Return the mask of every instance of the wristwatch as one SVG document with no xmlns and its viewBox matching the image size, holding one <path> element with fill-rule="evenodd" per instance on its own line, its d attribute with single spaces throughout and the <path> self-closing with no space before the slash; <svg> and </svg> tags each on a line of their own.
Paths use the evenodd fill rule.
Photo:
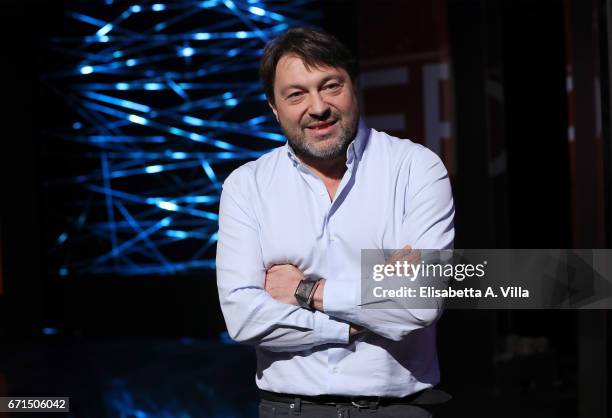
<svg viewBox="0 0 612 418">
<path fill-rule="evenodd" d="M 300 306 L 307 309 L 312 309 L 311 305 L 314 294 L 319 283 L 318 280 L 313 281 L 311 280 L 301 280 L 298 285 L 295 291 L 294 295 L 299 305 Z"/>
</svg>

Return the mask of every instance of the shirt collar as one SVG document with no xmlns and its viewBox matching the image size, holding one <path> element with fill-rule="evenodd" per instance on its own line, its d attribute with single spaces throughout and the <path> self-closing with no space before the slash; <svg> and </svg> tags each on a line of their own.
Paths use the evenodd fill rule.
<svg viewBox="0 0 612 418">
<path fill-rule="evenodd" d="M 364 120 L 360 117 L 358 124 L 358 129 L 355 137 L 348 146 L 347 153 L 347 165 L 352 164 L 355 157 L 358 161 L 362 155 L 370 135 L 370 128 L 366 125 Z M 300 165 L 301 162 L 288 142 L 285 144 L 287 155 L 295 165 Z"/>
</svg>

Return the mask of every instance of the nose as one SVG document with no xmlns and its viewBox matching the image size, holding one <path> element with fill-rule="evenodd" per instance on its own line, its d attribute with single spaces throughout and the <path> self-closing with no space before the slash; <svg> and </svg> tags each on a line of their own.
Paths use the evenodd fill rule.
<svg viewBox="0 0 612 418">
<path fill-rule="evenodd" d="M 311 117 L 318 119 L 327 119 L 331 111 L 330 106 L 319 93 L 311 94 L 311 100 L 309 106 L 309 113 Z"/>
</svg>

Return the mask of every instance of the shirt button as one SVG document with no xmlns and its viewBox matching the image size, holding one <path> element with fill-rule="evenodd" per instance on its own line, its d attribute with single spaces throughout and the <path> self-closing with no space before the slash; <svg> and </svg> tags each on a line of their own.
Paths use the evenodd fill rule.
<svg viewBox="0 0 612 418">
<path fill-rule="evenodd" d="M 332 368 L 332 371 L 333 373 L 337 373 L 338 368 L 335 366 Z"/>
<path fill-rule="evenodd" d="M 320 194 L 322 196 L 324 196 L 326 193 L 326 191 L 321 191 Z"/>
</svg>

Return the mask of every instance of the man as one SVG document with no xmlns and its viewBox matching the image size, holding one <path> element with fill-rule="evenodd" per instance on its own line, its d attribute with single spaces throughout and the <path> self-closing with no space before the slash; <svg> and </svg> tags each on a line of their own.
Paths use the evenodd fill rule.
<svg viewBox="0 0 612 418">
<path fill-rule="evenodd" d="M 257 358 L 256 382 L 261 391 L 260 417 L 293 414 L 309 417 L 378 416 L 393 417 L 431 416 L 419 404 L 430 403 L 426 391 L 440 381 L 435 343 L 435 323 L 442 309 L 369 309 L 360 306 L 361 249 L 405 248 L 444 249 L 452 248 L 454 207 L 447 173 L 439 158 L 423 146 L 370 129 L 360 120 L 356 89 L 356 65 L 347 49 L 329 34 L 311 29 L 294 27 L 267 44 L 260 65 L 260 73 L 269 104 L 288 141 L 286 145 L 238 168 L 226 179 L 221 199 L 217 257 L 217 279 L 221 305 L 230 336 L 236 341 L 256 346 Z"/>
</svg>

